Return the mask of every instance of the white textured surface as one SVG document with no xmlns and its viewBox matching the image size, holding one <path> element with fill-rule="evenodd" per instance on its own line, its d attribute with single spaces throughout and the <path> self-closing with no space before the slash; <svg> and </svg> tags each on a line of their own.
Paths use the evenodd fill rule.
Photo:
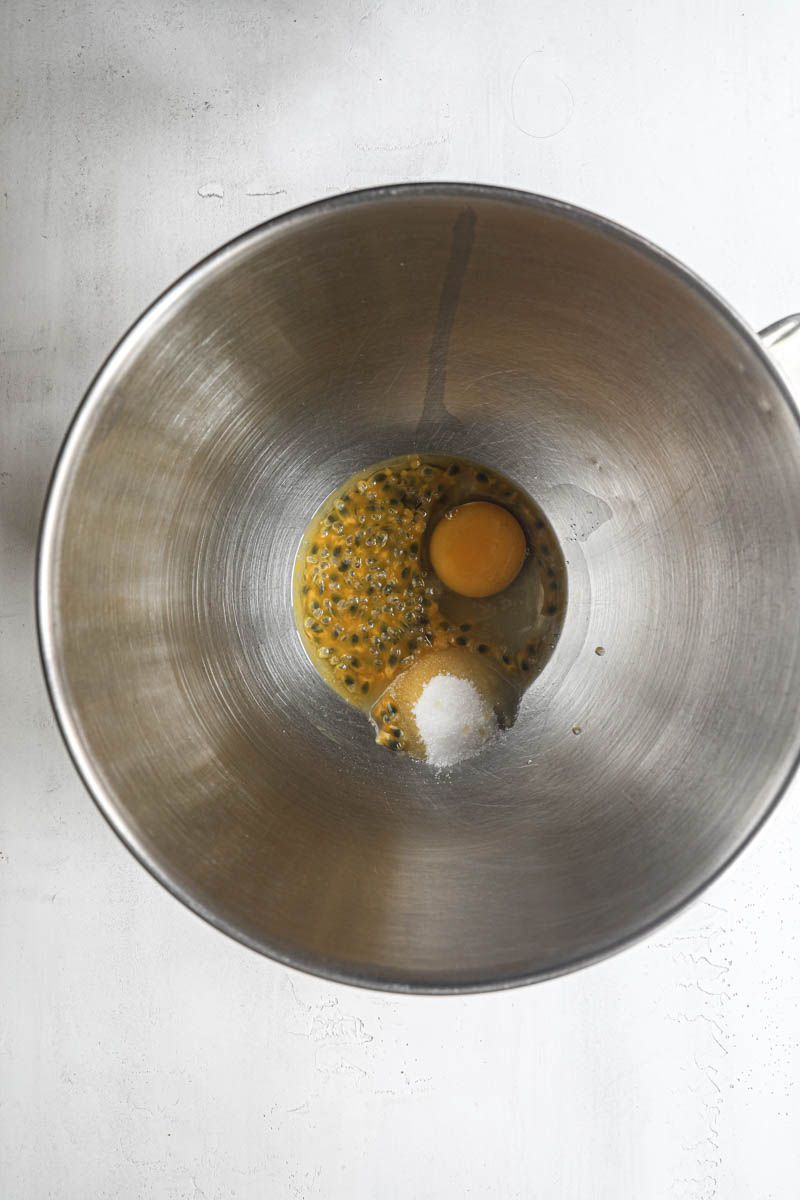
<svg viewBox="0 0 800 1200">
<path fill-rule="evenodd" d="M 130 0 L 60 4 L 7 0 L 0 6 L 2 315 L 0 647 L 5 695 L 0 706 L 0 1191 L 9 1200 L 265 1200 L 269 1197 L 414 1200 L 797 1200 L 800 1174 L 800 911 L 798 785 L 744 857 L 693 908 L 643 945 L 576 976 L 514 993 L 462 999 L 395 998 L 351 991 L 288 972 L 222 938 L 161 891 L 118 844 L 82 791 L 53 726 L 36 659 L 32 603 L 34 541 L 46 479 L 69 416 L 103 354 L 144 305 L 193 260 L 252 223 L 314 197 L 379 182 L 419 178 L 477 179 L 543 191 L 597 209 L 655 239 L 697 269 L 757 327 L 800 307 L 797 146 L 800 135 L 799 8 L 795 0 L 629 3 L 624 0 L 448 0 L 442 2 Z"/>
</svg>

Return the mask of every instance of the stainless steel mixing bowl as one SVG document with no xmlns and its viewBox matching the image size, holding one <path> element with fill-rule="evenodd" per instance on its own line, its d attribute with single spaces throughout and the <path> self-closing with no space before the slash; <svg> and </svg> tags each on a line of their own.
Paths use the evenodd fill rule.
<svg viewBox="0 0 800 1200">
<path fill-rule="evenodd" d="M 391 989 L 441 992 L 493 988 L 540 979 L 597 959 L 644 933 L 691 898 L 729 861 L 769 812 L 794 767 L 799 745 L 800 430 L 785 384 L 758 338 L 703 283 L 662 252 L 596 216 L 540 197 L 483 187 L 436 185 L 379 189 L 327 200 L 256 228 L 205 260 L 164 294 L 121 341 L 92 384 L 67 437 L 52 483 L 40 544 L 39 611 L 42 652 L 55 710 L 76 765 L 104 814 L 139 860 L 188 906 L 239 940 L 284 962 L 336 979 Z M 501 743 L 444 778 L 375 746 L 367 721 L 330 691 L 306 659 L 291 616 L 290 575 L 301 532 L 322 498 L 351 473 L 381 458 L 414 450 L 450 451 L 483 461 L 517 480 L 549 514 L 568 558 L 570 595 L 565 629 L 552 659 L 525 698 L 518 722 Z"/>
</svg>

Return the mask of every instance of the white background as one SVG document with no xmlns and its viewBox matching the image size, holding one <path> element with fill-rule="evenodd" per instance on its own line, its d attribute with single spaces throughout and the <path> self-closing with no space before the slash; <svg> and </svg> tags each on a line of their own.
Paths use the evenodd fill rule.
<svg viewBox="0 0 800 1200">
<path fill-rule="evenodd" d="M 0 648 L 5 695 L 0 710 L 0 1193 L 9 1200 L 193 1200 L 291 1198 L 418 1200 L 795 1200 L 800 1192 L 800 906 L 798 785 L 741 860 L 690 911 L 632 951 L 574 976 L 512 993 L 453 999 L 396 998 L 334 986 L 288 971 L 224 939 L 163 892 L 116 841 L 78 782 L 54 727 L 37 661 L 32 605 L 34 544 L 46 480 L 69 417 L 101 358 L 145 304 L 193 261 L 242 229 L 311 198 L 376 183 L 417 179 L 479 180 L 541 191 L 601 211 L 653 239 L 694 267 L 757 327 L 800 307 L 798 0 L 448 0 L 280 0 L 67 2 L 7 0 L 0 6 L 2 313 Z"/>
</svg>

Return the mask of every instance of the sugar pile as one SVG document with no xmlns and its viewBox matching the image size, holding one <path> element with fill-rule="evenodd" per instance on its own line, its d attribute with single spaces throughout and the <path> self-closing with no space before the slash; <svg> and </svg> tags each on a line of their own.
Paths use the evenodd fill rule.
<svg viewBox="0 0 800 1200">
<path fill-rule="evenodd" d="M 498 727 L 494 713 L 473 682 L 464 678 L 442 673 L 431 678 L 424 686 L 412 710 L 421 741 L 425 744 L 426 762 L 438 768 L 447 768 L 472 757 L 497 735 Z"/>
</svg>

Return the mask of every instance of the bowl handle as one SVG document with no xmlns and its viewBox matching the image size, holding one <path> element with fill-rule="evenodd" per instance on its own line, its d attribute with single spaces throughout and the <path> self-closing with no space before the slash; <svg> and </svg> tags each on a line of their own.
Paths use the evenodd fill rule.
<svg viewBox="0 0 800 1200">
<path fill-rule="evenodd" d="M 793 385 L 798 404 L 800 404 L 800 314 L 793 314 L 777 321 L 760 331 L 759 337 L 786 376 L 789 383 Z"/>
</svg>

